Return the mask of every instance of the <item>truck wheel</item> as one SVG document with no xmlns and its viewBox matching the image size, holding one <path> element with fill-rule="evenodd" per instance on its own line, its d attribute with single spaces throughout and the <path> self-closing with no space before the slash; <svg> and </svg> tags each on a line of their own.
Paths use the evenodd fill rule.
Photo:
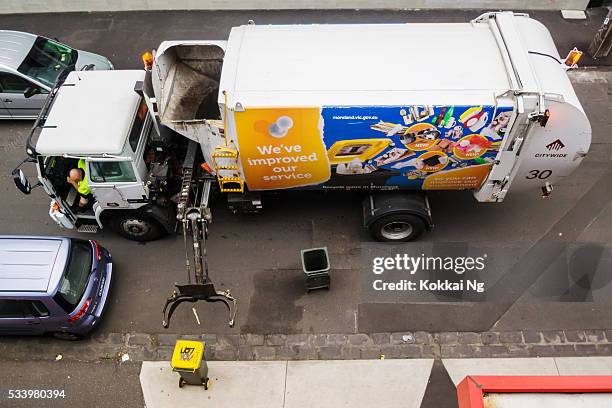
<svg viewBox="0 0 612 408">
<path fill-rule="evenodd" d="M 393 214 L 381 218 L 373 222 L 369 228 L 371 236 L 377 241 L 388 242 L 405 242 L 410 241 L 420 236 L 426 229 L 425 223 L 420 217 L 409 214 Z"/>
<path fill-rule="evenodd" d="M 162 226 L 156 220 L 137 214 L 126 214 L 113 220 L 111 224 L 113 230 L 125 238 L 136 241 L 143 242 L 156 240 L 166 234 Z"/>
</svg>

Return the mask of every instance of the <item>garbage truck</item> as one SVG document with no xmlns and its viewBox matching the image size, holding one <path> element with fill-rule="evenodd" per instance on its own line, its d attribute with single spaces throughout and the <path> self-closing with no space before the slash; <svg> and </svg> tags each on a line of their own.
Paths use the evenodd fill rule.
<svg viewBox="0 0 612 408">
<path fill-rule="evenodd" d="M 574 49 L 562 60 L 546 27 L 524 14 L 491 11 L 467 23 L 398 24 L 246 25 L 232 28 L 227 41 L 164 41 L 157 49 L 143 55 L 145 70 L 77 71 L 64 74 L 53 89 L 27 141 L 28 160 L 35 163 L 39 182 L 50 197 L 49 216 L 62 227 L 91 232 L 108 226 L 130 239 L 144 241 L 181 229 L 195 242 L 196 270 L 206 271 L 205 254 L 197 243 L 206 237 L 206 227 L 211 221 L 209 202 L 212 193 L 225 195 L 232 211 L 261 211 L 265 192 L 294 189 L 363 191 L 364 223 L 376 240 L 397 242 L 410 241 L 434 226 L 426 194 L 429 190 L 471 190 L 477 202 L 502 202 L 509 191 L 532 190 L 545 196 L 578 167 L 590 148 L 591 126 L 567 76 L 567 69 L 575 66 L 581 53 Z M 93 205 L 84 209 L 78 206 L 77 192 L 66 181 L 67 172 L 81 165 L 93 196 Z M 19 167 L 12 173 L 17 187 L 28 194 L 32 187 Z"/>
<path fill-rule="evenodd" d="M 246 25 L 232 29 L 227 42 L 165 42 L 157 49 L 151 71 L 155 113 L 161 124 L 190 139 L 197 141 L 221 192 L 227 192 L 233 209 L 257 210 L 261 205 L 260 191 L 302 189 L 365 191 L 364 222 L 376 240 L 406 242 L 433 225 L 425 194 L 429 190 L 472 190 L 477 201 L 501 202 L 510 190 L 532 189 L 549 196 L 553 186 L 575 170 L 588 151 L 591 138 L 590 124 L 565 71 L 575 64 L 576 51 L 562 61 L 546 27 L 524 14 L 504 12 L 485 14 L 466 24 L 302 25 L 268 26 Z"/>
</svg>

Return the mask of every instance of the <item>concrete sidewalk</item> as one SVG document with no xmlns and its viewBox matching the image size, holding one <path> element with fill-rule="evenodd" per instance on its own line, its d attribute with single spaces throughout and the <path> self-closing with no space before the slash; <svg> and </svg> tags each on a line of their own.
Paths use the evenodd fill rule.
<svg viewBox="0 0 612 408">
<path fill-rule="evenodd" d="M 210 386 L 208 390 L 198 386 L 186 386 L 180 390 L 178 386 L 178 373 L 173 373 L 168 362 L 143 362 L 140 377 L 146 408 L 167 408 L 179 406 L 218 408 L 248 407 L 253 408 L 336 408 L 342 406 L 354 408 L 388 407 L 399 406 L 410 408 L 456 407 L 456 385 L 468 375 L 534 376 L 612 375 L 612 357 L 565 357 L 560 358 L 530 358 L 446 359 L 440 360 L 426 359 L 413 360 L 307 361 L 265 361 L 257 362 L 235 361 L 219 361 L 209 362 Z M 442 373 L 435 372 L 442 367 Z"/>
<path fill-rule="evenodd" d="M 146 408 L 194 407 L 221 408 L 245 407 L 254 408 L 299 408 L 303 407 L 334 408 L 345 406 L 355 408 L 397 406 L 399 401 L 404 408 L 420 408 L 434 359 L 416 360 L 311 361 L 267 362 L 209 362 L 210 384 L 209 390 L 196 386 L 188 386 L 178 389 L 178 374 L 173 373 L 168 362 L 143 362 L 140 377 Z"/>
<path fill-rule="evenodd" d="M 29 361 L 0 361 L 0 408 L 78 408 L 95 406 L 95 408 L 144 408 L 139 378 L 140 363 L 130 362 L 120 363 L 108 360 L 93 362 L 68 361 L 62 360 L 46 361 L 33 360 Z M 9 390 L 31 390 L 43 390 L 47 392 L 46 396 L 25 398 L 10 397 Z"/>
</svg>

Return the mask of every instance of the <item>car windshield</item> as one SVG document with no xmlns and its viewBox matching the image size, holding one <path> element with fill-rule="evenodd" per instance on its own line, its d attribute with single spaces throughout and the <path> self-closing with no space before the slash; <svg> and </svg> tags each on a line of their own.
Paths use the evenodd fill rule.
<svg viewBox="0 0 612 408">
<path fill-rule="evenodd" d="M 72 240 L 72 249 L 69 261 L 62 277 L 58 291 L 54 297 L 57 303 L 68 313 L 72 313 L 80 302 L 88 283 L 90 273 L 92 264 L 93 255 L 90 243 L 86 241 L 82 241 Z"/>
<path fill-rule="evenodd" d="M 77 51 L 67 46 L 52 40 L 38 36 L 32 48 L 18 69 L 19 72 L 40 82 L 50 87 L 54 85 L 60 73 L 67 67 L 75 64 L 78 56 Z"/>
</svg>

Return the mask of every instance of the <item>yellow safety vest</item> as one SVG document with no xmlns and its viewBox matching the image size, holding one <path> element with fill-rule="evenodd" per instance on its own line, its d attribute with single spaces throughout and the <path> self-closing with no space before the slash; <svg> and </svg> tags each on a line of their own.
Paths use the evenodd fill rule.
<svg viewBox="0 0 612 408">
<path fill-rule="evenodd" d="M 84 159 L 80 159 L 78 163 L 78 168 L 82 169 L 84 174 L 84 176 L 82 180 L 78 183 L 78 187 L 77 191 L 81 194 L 83 195 L 87 195 L 91 193 L 91 191 L 89 187 L 87 177 L 86 164 Z"/>
</svg>

